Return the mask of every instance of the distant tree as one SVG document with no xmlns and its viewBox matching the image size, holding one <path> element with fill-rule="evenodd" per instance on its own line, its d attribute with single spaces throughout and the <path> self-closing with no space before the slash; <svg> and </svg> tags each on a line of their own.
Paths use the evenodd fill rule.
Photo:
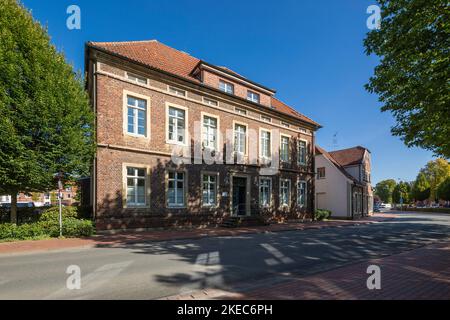
<svg viewBox="0 0 450 320">
<path fill-rule="evenodd" d="M 426 165 L 421 171 L 426 178 L 430 186 L 430 200 L 434 201 L 437 200 L 437 191 L 438 187 L 446 178 L 450 176 L 450 165 L 448 161 L 439 157 L 437 160 L 429 161 Z"/>
<path fill-rule="evenodd" d="M 41 194 L 37 192 L 33 192 L 32 195 L 32 201 L 35 202 L 39 201 L 41 196 Z"/>
<path fill-rule="evenodd" d="M 438 199 L 448 201 L 450 201 L 450 177 L 448 177 L 440 184 L 437 190 L 437 195 Z"/>
<path fill-rule="evenodd" d="M 450 12 L 447 0 L 378 0 L 381 11 L 381 21 L 380 28 L 370 31 L 364 41 L 365 50 L 368 55 L 375 54 L 381 59 L 366 87 L 369 92 L 378 94 L 380 100 L 383 104 L 381 111 L 391 111 L 397 122 L 391 130 L 393 135 L 400 136 L 407 146 L 418 146 L 432 151 L 436 154 L 450 159 L 450 92 L 449 88 L 450 76 L 450 43 L 449 30 Z"/>
<path fill-rule="evenodd" d="M 15 224 L 17 215 L 17 192 L 38 192 L 55 188 L 54 175 L 63 172 L 76 177 L 88 172 L 94 154 L 93 131 L 93 114 L 80 75 L 75 75 L 72 68 L 50 42 L 47 32 L 40 24 L 34 21 L 30 13 L 19 3 L 14 0 L 0 0 L 1 13 L 0 20 L 0 194 L 11 194 L 11 221 Z"/>
<path fill-rule="evenodd" d="M 375 187 L 375 191 L 376 195 L 380 198 L 382 202 L 387 203 L 392 203 L 392 193 L 396 185 L 396 181 L 392 179 L 386 179 L 388 180 L 383 180 L 377 183 Z"/>
<path fill-rule="evenodd" d="M 394 188 L 392 195 L 393 202 L 396 204 L 400 204 L 401 200 L 403 204 L 407 204 L 410 203 L 410 199 L 411 185 L 407 182 L 399 182 Z"/>
<path fill-rule="evenodd" d="M 423 172 L 419 172 L 419 173 L 416 179 L 413 183 L 411 190 L 411 198 L 417 201 L 423 201 L 430 198 L 430 185 L 427 179 L 427 178 Z"/>
</svg>

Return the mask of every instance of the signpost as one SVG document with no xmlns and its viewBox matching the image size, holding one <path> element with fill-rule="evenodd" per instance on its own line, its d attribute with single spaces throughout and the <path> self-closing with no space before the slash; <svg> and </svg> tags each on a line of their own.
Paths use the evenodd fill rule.
<svg viewBox="0 0 450 320">
<path fill-rule="evenodd" d="M 60 173 L 58 180 L 58 194 L 59 212 L 59 221 L 60 237 L 62 237 L 62 191 L 63 187 L 61 179 L 61 175 Z"/>
</svg>

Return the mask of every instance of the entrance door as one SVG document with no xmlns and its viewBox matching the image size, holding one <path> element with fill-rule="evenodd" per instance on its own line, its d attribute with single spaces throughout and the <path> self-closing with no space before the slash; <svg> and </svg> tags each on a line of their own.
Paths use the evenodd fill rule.
<svg viewBox="0 0 450 320">
<path fill-rule="evenodd" d="M 246 189 L 247 179 L 242 177 L 233 177 L 232 188 L 233 186 L 232 204 L 232 208 L 234 216 L 235 215 L 242 216 L 246 215 Z"/>
</svg>

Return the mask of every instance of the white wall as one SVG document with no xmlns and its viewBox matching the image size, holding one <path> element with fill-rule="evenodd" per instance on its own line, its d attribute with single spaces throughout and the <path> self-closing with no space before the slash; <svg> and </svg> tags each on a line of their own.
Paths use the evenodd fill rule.
<svg viewBox="0 0 450 320">
<path fill-rule="evenodd" d="M 326 158 L 322 155 L 315 155 L 315 163 L 316 167 L 315 172 L 317 172 L 317 168 L 321 167 L 325 167 L 325 179 L 316 179 L 315 182 L 316 198 L 319 193 L 320 200 L 324 200 L 324 205 L 318 204 L 324 209 L 332 210 L 332 217 L 348 217 L 348 180 L 339 169 L 338 169 Z M 326 209 L 322 207 L 326 205 Z"/>
</svg>

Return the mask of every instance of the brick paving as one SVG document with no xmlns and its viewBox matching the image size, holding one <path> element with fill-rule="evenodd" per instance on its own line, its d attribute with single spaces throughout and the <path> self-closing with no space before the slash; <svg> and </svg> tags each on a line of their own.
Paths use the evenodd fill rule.
<svg viewBox="0 0 450 320">
<path fill-rule="evenodd" d="M 102 234 L 87 238 L 55 239 L 36 240 L 9 242 L 0 243 L 0 254 L 10 254 L 32 252 L 56 250 L 85 247 L 99 247 L 106 246 L 111 247 L 134 243 L 153 241 L 160 241 L 190 239 L 197 239 L 206 237 L 229 236 L 236 236 L 245 234 L 289 231 L 296 230 L 317 229 L 331 227 L 341 227 L 380 222 L 389 219 L 396 218 L 395 214 L 386 213 L 388 214 L 375 214 L 370 217 L 357 220 L 332 220 L 320 222 L 297 222 L 277 224 L 266 226 L 234 228 L 235 229 L 219 228 L 189 229 L 180 229 L 160 230 L 141 232 L 119 232 L 115 234 Z"/>
<path fill-rule="evenodd" d="M 435 244 L 383 258 L 370 260 L 305 277 L 292 278 L 282 283 L 261 287 L 257 289 L 245 290 L 238 292 L 228 292 L 215 289 L 206 290 L 179 295 L 163 298 L 169 300 L 231 299 L 248 300 L 274 299 L 317 300 L 331 299 L 336 300 L 390 300 L 394 299 L 407 300 L 450 300 L 450 242 Z M 381 270 L 381 290 L 367 290 L 366 281 L 369 276 L 366 272 L 369 265 L 378 265 Z"/>
</svg>

